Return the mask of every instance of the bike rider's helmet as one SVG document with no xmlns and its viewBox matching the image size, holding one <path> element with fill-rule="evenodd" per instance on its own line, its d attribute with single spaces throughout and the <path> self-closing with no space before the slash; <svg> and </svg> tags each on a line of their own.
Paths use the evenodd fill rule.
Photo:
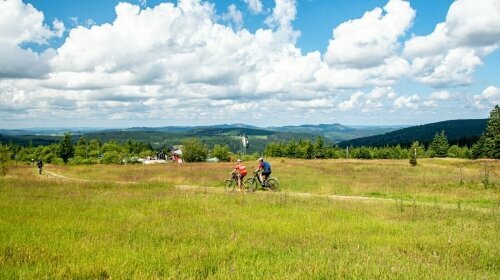
<svg viewBox="0 0 500 280">
<path fill-rule="evenodd" d="M 263 162 L 264 159 L 261 157 L 258 159 L 258 162 Z"/>
<path fill-rule="evenodd" d="M 241 159 L 237 159 L 237 162 L 242 162 L 242 160 Z"/>
</svg>

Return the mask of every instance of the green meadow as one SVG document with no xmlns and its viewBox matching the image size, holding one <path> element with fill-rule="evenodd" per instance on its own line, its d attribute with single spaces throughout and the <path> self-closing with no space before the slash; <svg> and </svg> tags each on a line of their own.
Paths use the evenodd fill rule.
<svg viewBox="0 0 500 280">
<path fill-rule="evenodd" d="M 274 175 L 280 181 L 282 192 L 223 193 L 223 183 L 234 166 L 229 163 L 172 164 L 158 165 L 101 165 L 79 166 L 46 165 L 44 174 L 39 176 L 33 166 L 20 165 L 12 168 L 6 176 L 0 178 L 0 279 L 499 279 L 500 275 L 499 161 L 432 159 L 419 160 L 417 167 L 411 167 L 406 160 L 308 160 L 270 159 Z M 257 163 L 247 162 L 248 169 L 256 168 Z M 351 197 L 367 197 L 372 199 L 358 200 Z"/>
</svg>

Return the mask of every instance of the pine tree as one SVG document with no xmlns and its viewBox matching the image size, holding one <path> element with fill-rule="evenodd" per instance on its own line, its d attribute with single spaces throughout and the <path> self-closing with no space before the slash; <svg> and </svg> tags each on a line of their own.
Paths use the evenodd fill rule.
<svg viewBox="0 0 500 280">
<path fill-rule="evenodd" d="M 429 149 L 432 151 L 434 156 L 441 157 L 446 157 L 449 148 L 449 144 L 446 136 L 444 130 L 439 134 L 437 131 L 433 140 L 430 145 Z"/>
<path fill-rule="evenodd" d="M 490 158 L 500 159 L 500 108 L 497 104 L 494 109 L 490 112 L 490 116 L 487 124 L 485 136 L 487 142 L 485 143 L 487 151 L 486 152 L 487 156 Z"/>
<path fill-rule="evenodd" d="M 472 158 L 491 158 L 500 159 L 500 108 L 497 104 L 494 109 L 490 113 L 489 119 L 484 133 L 481 136 L 477 143 L 473 145 L 472 150 Z"/>
<path fill-rule="evenodd" d="M 324 158 L 325 156 L 324 146 L 324 142 L 321 136 L 318 136 L 315 144 L 314 145 L 314 157 L 317 158 Z"/>
</svg>

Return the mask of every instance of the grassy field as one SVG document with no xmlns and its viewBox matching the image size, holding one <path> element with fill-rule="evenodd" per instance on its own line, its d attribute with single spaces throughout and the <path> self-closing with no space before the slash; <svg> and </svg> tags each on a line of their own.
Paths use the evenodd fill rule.
<svg viewBox="0 0 500 280">
<path fill-rule="evenodd" d="M 273 175 L 279 179 L 282 189 L 291 192 L 305 192 L 317 194 L 334 194 L 390 198 L 436 202 L 457 203 L 482 206 L 499 206 L 500 193 L 498 189 L 500 170 L 500 161 L 476 161 L 453 159 L 420 159 L 417 167 L 411 167 L 406 160 L 311 160 L 271 159 Z M 119 182 L 161 183 L 167 185 L 185 185 L 221 187 L 228 174 L 234 167 L 235 163 L 195 163 L 197 164 L 138 165 L 106 166 L 101 165 L 87 166 L 51 166 L 47 169 L 73 178 L 91 180 L 101 180 Z M 249 172 L 257 167 L 257 162 L 246 162 Z M 487 188 L 483 183 L 485 167 L 489 172 Z"/>
<path fill-rule="evenodd" d="M 500 275 L 500 230 L 498 177 L 500 166 L 499 161 L 421 160 L 416 168 L 410 167 L 407 161 L 353 161 L 337 160 L 313 161 L 272 159 L 273 175 L 279 178 L 283 191 L 278 194 L 264 193 L 226 193 L 202 191 L 192 192 L 179 189 L 176 185 L 221 187 L 233 164 L 189 164 L 105 166 L 47 166 L 46 170 L 74 179 L 58 178 L 46 175 L 38 176 L 32 166 L 19 166 L 12 169 L 6 177 L 0 177 L 0 279 L 207 279 L 498 279 Z M 329 199 L 325 196 L 309 197 L 294 196 L 294 192 L 392 198 L 394 202 L 381 203 Z M 485 168 L 490 170 L 487 187 L 483 184 Z M 414 202 L 432 202 L 425 206 Z"/>
</svg>

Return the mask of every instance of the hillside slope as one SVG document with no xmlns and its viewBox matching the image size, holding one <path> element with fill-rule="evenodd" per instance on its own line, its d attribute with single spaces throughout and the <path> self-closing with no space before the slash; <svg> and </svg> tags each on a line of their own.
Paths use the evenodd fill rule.
<svg viewBox="0 0 500 280">
<path fill-rule="evenodd" d="M 355 139 L 339 143 L 339 146 L 343 147 L 350 146 L 370 146 L 374 147 L 399 145 L 404 146 L 410 146 L 414 141 L 418 141 L 426 145 L 430 143 L 436 134 L 444 131 L 448 138 L 450 144 L 468 145 L 469 146 L 476 142 L 485 129 L 487 119 L 468 119 L 466 120 L 452 120 L 410 127 L 409 127 L 383 134 Z"/>
<path fill-rule="evenodd" d="M 285 132 L 271 131 L 263 129 L 245 128 L 220 128 L 210 127 L 208 128 L 195 128 L 189 131 L 173 133 L 157 131 L 143 131 L 137 130 L 133 131 L 127 130 L 118 130 L 102 131 L 85 134 L 84 137 L 88 139 L 99 139 L 104 142 L 111 140 L 115 140 L 119 142 L 123 142 L 129 139 L 142 141 L 151 144 L 154 148 L 169 147 L 180 144 L 187 138 L 197 138 L 205 144 L 211 149 L 215 145 L 228 145 L 233 152 L 237 152 L 241 150 L 241 135 L 246 134 L 249 139 L 249 146 L 248 153 L 259 152 L 263 152 L 267 144 L 272 141 L 288 141 L 293 139 L 298 140 L 307 140 L 316 141 L 317 135 L 306 133 Z"/>
</svg>

